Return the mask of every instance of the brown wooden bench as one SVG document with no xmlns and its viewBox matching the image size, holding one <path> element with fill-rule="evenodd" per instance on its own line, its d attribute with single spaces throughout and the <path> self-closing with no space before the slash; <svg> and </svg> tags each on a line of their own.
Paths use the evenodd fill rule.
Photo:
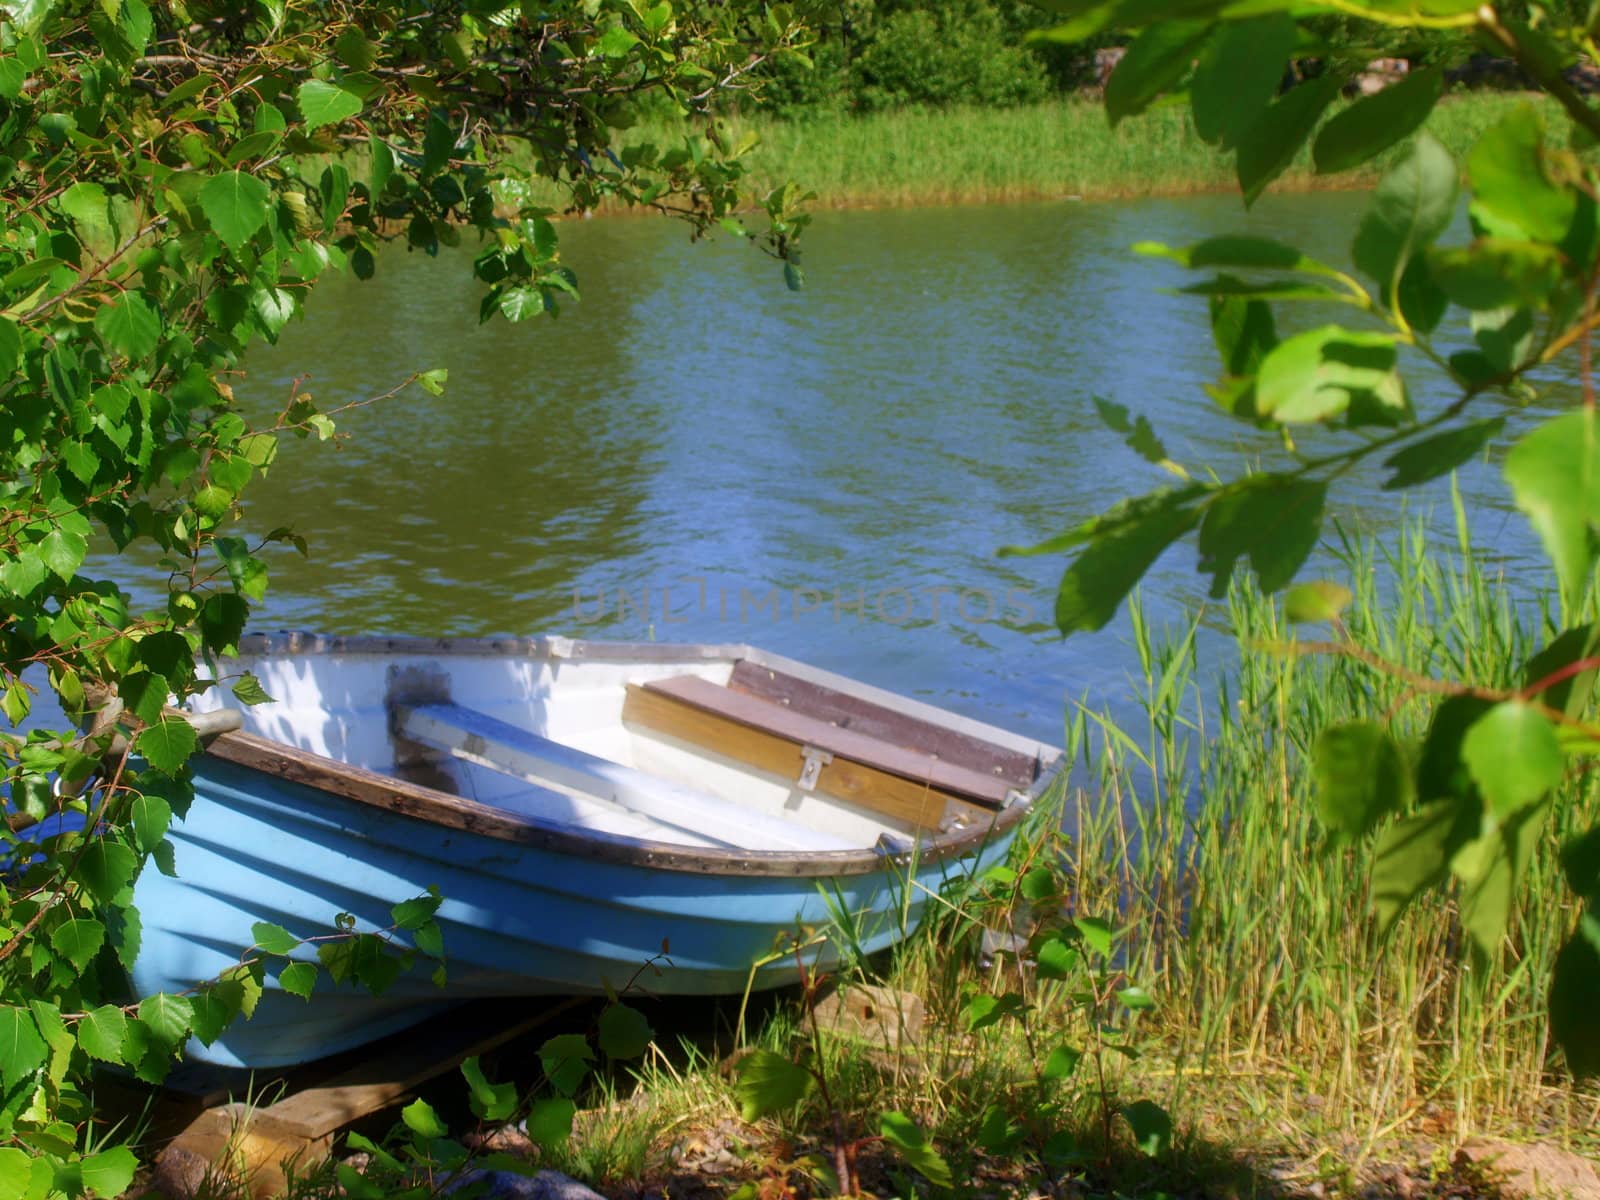
<svg viewBox="0 0 1600 1200">
<path fill-rule="evenodd" d="M 767 772 L 798 781 L 811 770 L 808 788 L 892 817 L 922 830 L 938 830 L 956 819 L 988 821 L 993 812 L 972 802 L 995 806 L 1002 804 L 1012 787 L 1004 781 L 871 736 L 693 676 L 682 676 L 629 687 L 623 713 L 624 721 L 716 752 Z"/>
<path fill-rule="evenodd" d="M 1028 790 L 1038 777 L 1039 765 L 1037 755 L 1009 749 L 873 702 L 802 679 L 745 659 L 734 665 L 729 688 L 879 740 L 930 755 L 942 761 L 994 777 L 1017 789 Z"/>
</svg>

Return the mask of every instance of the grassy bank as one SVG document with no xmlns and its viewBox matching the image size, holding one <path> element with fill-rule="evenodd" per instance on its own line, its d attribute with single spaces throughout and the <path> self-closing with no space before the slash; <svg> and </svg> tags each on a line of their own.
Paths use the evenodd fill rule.
<svg viewBox="0 0 1600 1200">
<path fill-rule="evenodd" d="M 816 208 L 983 203 L 1073 197 L 1088 199 L 1214 191 L 1236 187 L 1230 161 L 1195 136 L 1185 106 L 1163 106 L 1111 128 L 1099 104 L 1074 99 L 1018 109 L 909 110 L 856 117 L 826 115 L 792 123 L 759 116 L 732 121 L 736 139 L 752 132 L 759 140 L 748 161 L 757 191 L 792 180 L 817 193 Z M 1525 97 L 1512 94 L 1477 92 L 1447 98 L 1432 114 L 1427 127 L 1459 156 L 1486 127 Z M 1314 174 L 1304 152 L 1276 187 L 1302 189 L 1370 183 L 1377 169 L 1325 179 Z M 674 144 L 683 137 L 683 128 L 648 122 L 626 132 L 619 144 Z M 560 206 L 556 190 L 535 184 L 529 193 L 540 203 Z"/>
</svg>

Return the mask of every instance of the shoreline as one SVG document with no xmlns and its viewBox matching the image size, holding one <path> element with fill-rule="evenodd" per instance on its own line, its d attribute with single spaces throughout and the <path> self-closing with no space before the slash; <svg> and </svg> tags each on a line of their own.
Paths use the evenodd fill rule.
<svg viewBox="0 0 1600 1200">
<path fill-rule="evenodd" d="M 758 115 L 730 117 L 726 123 L 735 140 L 754 135 L 758 141 L 745 158 L 751 195 L 760 195 L 791 180 L 815 196 L 806 205 L 812 212 L 990 205 L 1056 201 L 1090 202 L 1209 195 L 1238 191 L 1231 160 L 1197 138 L 1185 109 L 1163 106 L 1111 127 L 1099 103 L 1070 98 L 1022 108 L 913 110 L 858 116 L 823 114 L 799 122 Z M 1482 131 L 1521 102 L 1549 103 L 1531 92 L 1466 92 L 1444 98 L 1424 126 L 1460 159 Z M 1358 171 L 1325 176 L 1314 173 L 1305 148 L 1269 190 L 1281 193 L 1365 190 L 1380 178 L 1388 156 Z M 685 135 L 684 125 L 643 121 L 619 137 L 618 148 L 647 142 L 670 144 Z M 523 192 L 527 202 L 565 210 L 560 189 L 536 180 Z M 609 201 L 594 209 L 594 217 L 640 217 L 661 215 Z"/>
</svg>

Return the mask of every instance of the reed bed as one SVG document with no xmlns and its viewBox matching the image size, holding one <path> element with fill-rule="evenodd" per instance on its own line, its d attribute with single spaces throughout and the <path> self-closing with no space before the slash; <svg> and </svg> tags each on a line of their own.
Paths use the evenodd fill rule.
<svg viewBox="0 0 1600 1200">
<path fill-rule="evenodd" d="M 735 142 L 752 133 L 758 140 L 747 161 L 756 193 L 793 180 L 816 194 L 815 207 L 842 208 L 994 203 L 1067 198 L 1094 199 L 1211 192 L 1236 188 L 1231 161 L 1195 136 L 1185 105 L 1165 104 L 1111 127 L 1097 101 L 1070 99 L 1011 109 L 954 108 L 937 110 L 908 109 L 861 116 L 822 113 L 804 119 L 782 120 L 760 113 L 727 118 Z M 1480 132 L 1528 95 L 1478 92 L 1447 97 L 1430 117 L 1428 128 L 1460 155 Z M 1331 178 L 1315 176 L 1304 150 L 1276 187 L 1288 189 L 1365 186 L 1375 180 L 1382 167 Z M 682 123 L 648 119 L 619 135 L 617 149 L 650 141 L 662 146 L 680 143 L 687 130 Z M 529 201 L 557 208 L 564 202 L 557 188 L 537 178 L 525 186 Z"/>
<path fill-rule="evenodd" d="M 1242 583 L 1231 590 L 1223 616 L 1239 648 L 1238 666 L 1218 683 L 1201 677 L 1193 626 L 1157 637 L 1135 608 L 1133 626 L 1142 672 L 1143 728 L 1120 729 L 1105 715 L 1081 708 L 1068 724 L 1068 743 L 1082 781 L 1067 799 L 1077 899 L 1086 910 L 1120 913 L 1129 973 L 1161 994 L 1157 1033 L 1174 1068 L 1168 1099 L 1175 1110 L 1205 1106 L 1220 1081 L 1236 1081 L 1279 1121 L 1304 1119 L 1369 1151 L 1393 1134 L 1421 1129 L 1449 1139 L 1487 1130 L 1592 1129 L 1600 1112 L 1569 1090 L 1550 1062 L 1543 996 L 1556 952 L 1578 915 L 1561 877 L 1555 852 L 1564 834 L 1600 819 L 1600 798 L 1591 774 L 1572 779 L 1526 881 L 1502 953 L 1490 962 L 1470 960 L 1451 900 L 1435 896 L 1415 905 L 1383 945 L 1375 938 L 1368 897 L 1369 849 L 1329 846 L 1314 817 L 1308 751 L 1320 729 L 1342 720 L 1391 714 L 1398 733 L 1419 740 L 1436 697 L 1418 696 L 1400 676 L 1341 655 L 1301 655 L 1277 604 Z M 1347 615 L 1348 638 L 1399 669 L 1445 680 L 1502 687 L 1552 632 L 1552 613 L 1544 597 L 1522 595 L 1473 551 L 1460 513 L 1455 553 L 1440 553 L 1419 524 L 1390 547 L 1354 537 L 1340 541 L 1340 574 L 1357 593 Z"/>
</svg>

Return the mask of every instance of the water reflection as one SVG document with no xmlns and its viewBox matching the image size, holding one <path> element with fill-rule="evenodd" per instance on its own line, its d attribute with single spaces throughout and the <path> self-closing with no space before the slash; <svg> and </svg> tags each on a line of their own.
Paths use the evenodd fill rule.
<svg viewBox="0 0 1600 1200">
<path fill-rule="evenodd" d="M 1235 198 L 824 214 L 808 251 L 809 291 L 788 294 L 772 263 L 742 245 L 691 246 L 677 226 L 645 219 L 568 223 L 562 241 L 586 294 L 556 322 L 479 326 L 465 253 L 434 261 L 394 249 L 370 284 L 338 279 L 319 292 L 311 318 L 250 360 L 246 394 L 262 405 L 278 403 L 297 374 L 328 403 L 383 391 L 413 367 L 448 366 L 451 384 L 443 400 L 411 393 L 346 418 L 351 440 L 336 450 L 295 444 L 251 502 L 253 526 L 294 525 L 312 541 L 310 560 L 279 554 L 260 625 L 346 632 L 567 634 L 672 640 L 748 641 L 1045 737 L 1058 737 L 1065 698 L 1085 694 L 1115 702 L 1134 664 L 1124 624 L 1062 645 L 1048 630 L 1060 560 L 995 558 L 997 546 L 1040 539 L 1164 477 L 1100 425 L 1091 402 L 1099 394 L 1150 416 L 1176 458 L 1230 472 L 1263 446 L 1251 431 L 1221 418 L 1198 390 L 1216 371 L 1204 303 L 1160 291 L 1182 281 L 1175 268 L 1127 253 L 1144 237 L 1178 243 L 1240 227 L 1288 237 L 1339 263 L 1364 201 L 1349 195 L 1273 198 L 1246 219 Z M 1204 598 L 1189 547 L 1159 563 L 1144 591 L 1159 619 Z M 1490 469 L 1466 473 L 1468 493 L 1498 508 L 1477 533 L 1514 561 L 1531 548 Z M 1374 469 L 1344 482 L 1341 512 L 1356 527 L 1394 529 L 1401 512 Z"/>
</svg>

